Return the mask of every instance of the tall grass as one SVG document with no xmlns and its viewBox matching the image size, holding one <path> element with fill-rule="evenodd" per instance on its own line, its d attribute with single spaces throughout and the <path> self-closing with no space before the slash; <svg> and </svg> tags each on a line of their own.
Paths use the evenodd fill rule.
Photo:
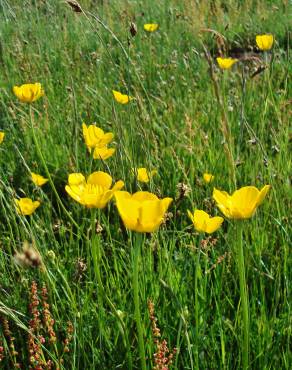
<svg viewBox="0 0 292 370">
<path fill-rule="evenodd" d="M 54 345 L 47 340 L 41 346 L 44 357 L 63 369 L 141 369 L 141 349 L 138 338 L 142 336 L 147 370 L 153 368 L 155 348 L 146 301 L 154 301 L 158 327 L 169 348 L 178 348 L 171 369 L 242 369 L 242 322 L 240 292 L 235 249 L 236 225 L 226 220 L 223 228 L 211 238 L 202 239 L 191 226 L 185 211 L 195 208 L 203 209 L 214 215 L 217 211 L 211 197 L 213 186 L 231 192 L 235 190 L 232 165 L 237 186 L 271 184 L 273 189 L 255 216 L 243 225 L 242 236 L 249 304 L 249 361 L 251 369 L 289 369 L 291 365 L 291 295 L 289 286 L 291 275 L 289 204 L 291 166 L 289 126 L 291 95 L 291 31 L 289 23 L 289 3 L 285 1 L 146 1 L 80 1 L 84 13 L 75 13 L 64 1 L 11 1 L 1 0 L 0 5 L 0 129 L 7 135 L 0 147 L 0 357 L 0 368 L 13 369 L 19 362 L 25 370 L 29 368 L 28 332 L 31 316 L 29 306 L 31 281 L 46 285 L 57 338 Z M 123 228 L 113 201 L 101 212 L 94 213 L 69 199 L 64 190 L 69 172 L 88 173 L 95 170 L 108 171 L 115 180 L 122 179 L 130 193 L 140 189 L 175 198 L 165 223 L 158 232 L 146 237 L 139 255 L 133 250 L 132 235 Z M 91 161 L 82 138 L 81 122 L 93 123 L 115 134 L 116 155 L 105 161 Z M 30 125 L 29 107 L 18 102 L 12 92 L 13 85 L 41 81 L 46 96 L 33 105 L 34 133 Z M 215 58 L 218 54 L 218 40 L 210 30 L 218 31 L 224 36 L 226 49 L 244 58 L 257 57 L 259 62 L 241 61 L 224 73 L 215 66 Z M 43 268 L 26 268 L 16 265 L 13 257 L 25 241 L 32 243 L 42 257 Z M 222 107 L 218 103 L 206 55 L 210 57 L 230 131 L 230 148 L 235 163 L 225 154 L 222 130 Z M 12 199 L 17 195 L 39 199 L 43 205 L 29 218 L 18 216 Z M 272 32 L 275 39 L 274 49 L 266 57 L 255 49 L 255 34 Z M 158 172 L 149 185 L 137 183 L 132 169 L 137 167 L 157 168 Z M 51 176 L 58 198 L 49 183 L 38 190 L 30 180 L 30 171 L 45 175 L 46 166 Z M 112 96 L 112 88 L 129 94 L 136 99 L 126 106 L 117 105 Z M 62 354 L 69 320 L 74 328 L 68 353 Z M 160 29 L 151 35 L 143 32 L 143 23 L 158 22 Z M 205 171 L 214 174 L 215 181 L 206 185 L 201 177 Z M 138 34 L 133 38 L 128 30 L 131 20 L 137 24 Z M 252 77 L 258 64 L 266 63 L 268 68 Z M 34 134 L 45 161 L 44 167 L 35 143 Z M 11 333 L 10 338 L 5 331 L 4 319 L 8 321 Z M 179 190 L 183 182 L 191 191 L 185 194 Z M 137 332 L 137 298 L 141 327 Z M 139 292 L 132 288 L 136 275 Z M 96 235 L 96 221 L 103 229 Z"/>
</svg>

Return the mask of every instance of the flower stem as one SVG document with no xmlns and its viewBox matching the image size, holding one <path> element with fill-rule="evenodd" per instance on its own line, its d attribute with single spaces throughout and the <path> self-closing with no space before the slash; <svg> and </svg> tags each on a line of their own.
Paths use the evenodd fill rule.
<svg viewBox="0 0 292 370">
<path fill-rule="evenodd" d="M 145 350 L 144 345 L 143 331 L 142 327 L 140 310 L 139 301 L 139 286 L 138 277 L 139 271 L 140 249 L 142 244 L 143 244 L 141 235 L 136 233 L 135 238 L 135 242 L 132 248 L 133 254 L 133 283 L 132 281 L 133 287 L 134 296 L 135 318 L 138 335 L 138 342 L 139 352 L 141 364 L 141 370 L 146 370 Z"/>
<path fill-rule="evenodd" d="M 198 278 L 200 266 L 200 262 L 201 246 L 202 237 L 200 233 L 199 242 L 199 243 L 195 260 L 195 271 L 194 280 L 195 300 L 195 337 L 196 335 L 195 341 L 196 345 L 195 350 L 195 368 L 198 370 L 199 368 L 199 342 L 200 344 L 199 335 L 199 309 L 198 288 Z"/>
<path fill-rule="evenodd" d="M 243 325 L 243 331 L 242 354 L 242 358 L 243 364 L 242 369 L 247 370 L 249 366 L 249 317 L 248 298 L 246 282 L 245 269 L 244 255 L 243 251 L 242 230 L 242 222 L 238 222 L 236 226 L 237 228 L 237 241 L 238 245 L 237 250 L 237 260 L 239 276 L 240 288 L 241 306 Z"/>
<path fill-rule="evenodd" d="M 61 200 L 57 191 L 47 166 L 41 150 L 39 144 L 35 131 L 33 121 L 32 108 L 30 105 L 29 109 L 30 121 L 30 126 L 32 131 L 32 135 L 35 146 L 40 160 L 43 166 L 51 187 L 55 195 L 60 206 L 63 210 L 69 219 L 76 228 L 79 229 L 79 225 L 77 223 L 72 217 L 66 208 Z"/>
</svg>

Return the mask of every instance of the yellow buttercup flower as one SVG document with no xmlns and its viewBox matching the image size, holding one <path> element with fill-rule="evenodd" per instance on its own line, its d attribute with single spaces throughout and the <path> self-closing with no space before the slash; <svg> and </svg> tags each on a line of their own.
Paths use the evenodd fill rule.
<svg viewBox="0 0 292 370">
<path fill-rule="evenodd" d="M 112 177 L 108 174 L 102 171 L 98 171 L 93 173 L 87 178 L 87 182 L 84 176 L 80 173 L 73 173 L 69 175 L 68 180 L 68 184 L 65 188 L 68 194 L 76 201 L 88 208 L 104 208 L 110 200 L 116 191 L 120 190 L 124 185 L 123 181 L 118 181 L 111 189 L 112 183 Z"/>
<path fill-rule="evenodd" d="M 23 198 L 17 199 L 15 198 L 14 200 L 16 205 L 16 209 L 19 214 L 27 216 L 28 215 L 30 215 L 40 206 L 40 202 L 38 201 L 32 201 L 32 199 L 28 198 Z"/>
<path fill-rule="evenodd" d="M 273 44 L 274 40 L 274 39 L 273 35 L 269 34 L 264 34 L 262 35 L 257 35 L 256 38 L 256 43 L 259 49 L 264 50 L 262 51 L 270 50 Z"/>
<path fill-rule="evenodd" d="M 146 168 L 138 168 L 137 171 L 137 180 L 141 182 L 148 183 L 153 176 L 157 174 L 157 170 L 153 170 L 149 172 Z"/>
<path fill-rule="evenodd" d="M 5 133 L 4 132 L 0 132 L 0 145 L 3 141 L 5 136 Z"/>
<path fill-rule="evenodd" d="M 172 198 L 159 199 L 156 195 L 148 192 L 141 191 L 131 194 L 125 191 L 117 191 L 115 194 L 116 204 L 120 215 L 124 224 L 127 229 L 139 232 L 146 232 L 150 233 L 157 230 L 163 221 L 166 212 L 172 200 Z"/>
<path fill-rule="evenodd" d="M 114 97 L 117 102 L 121 104 L 126 104 L 130 102 L 132 99 L 133 101 L 133 97 L 129 96 L 130 95 L 123 94 L 117 91 L 113 90 L 112 90 Z"/>
<path fill-rule="evenodd" d="M 84 140 L 87 147 L 89 151 L 97 147 L 101 148 L 104 147 L 113 140 L 114 135 L 110 132 L 108 133 L 104 133 L 104 131 L 100 128 L 94 125 L 90 125 L 88 126 L 84 123 L 83 122 L 82 127 Z"/>
<path fill-rule="evenodd" d="M 31 178 L 33 182 L 35 185 L 40 187 L 44 185 L 44 184 L 48 182 L 48 179 L 47 179 L 40 175 L 36 174 L 32 172 L 31 173 Z"/>
<path fill-rule="evenodd" d="M 113 148 L 109 148 L 106 146 L 101 148 L 97 147 L 95 148 L 93 154 L 93 158 L 96 159 L 105 160 L 112 156 L 115 152 L 115 149 Z"/>
<path fill-rule="evenodd" d="M 13 91 L 14 93 L 21 102 L 29 103 L 33 102 L 37 100 L 44 95 L 44 91 L 42 88 L 40 83 L 35 83 L 33 84 L 24 84 L 20 86 L 15 86 L 13 87 Z"/>
<path fill-rule="evenodd" d="M 160 25 L 156 24 L 152 23 L 154 24 L 144 24 L 144 30 L 148 32 L 153 32 L 157 30 L 159 26 Z"/>
<path fill-rule="evenodd" d="M 214 232 L 219 229 L 224 220 L 222 217 L 210 217 L 207 213 L 202 210 L 195 210 L 193 215 L 188 209 L 188 215 L 192 222 L 193 222 L 195 229 L 199 232 L 205 232 L 209 234 L 213 233 Z"/>
<path fill-rule="evenodd" d="M 209 173 L 204 173 L 203 176 L 204 181 L 207 183 L 209 183 L 213 181 L 214 179 L 214 175 L 213 175 Z"/>
<path fill-rule="evenodd" d="M 232 58 L 223 58 L 220 57 L 216 58 L 218 64 L 221 69 L 229 69 L 239 60 Z"/>
<path fill-rule="evenodd" d="M 235 219 L 247 219 L 253 216 L 258 206 L 261 204 L 270 188 L 270 185 L 266 185 L 259 191 L 255 186 L 249 186 L 243 187 L 236 191 L 231 195 L 224 191 L 221 191 L 215 188 L 214 187 L 213 193 L 213 197 L 222 213 L 228 218 Z"/>
</svg>

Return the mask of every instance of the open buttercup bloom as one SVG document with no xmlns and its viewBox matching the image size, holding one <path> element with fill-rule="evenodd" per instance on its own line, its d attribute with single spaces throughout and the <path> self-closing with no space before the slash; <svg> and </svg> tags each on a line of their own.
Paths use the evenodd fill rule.
<svg viewBox="0 0 292 370">
<path fill-rule="evenodd" d="M 94 125 L 90 125 L 88 126 L 84 123 L 83 122 L 82 127 L 83 135 L 85 143 L 89 151 L 91 152 L 91 150 L 97 147 L 101 148 L 105 147 L 108 144 L 113 140 L 114 134 L 110 132 L 108 133 L 104 133 L 104 131 L 100 128 Z"/>
<path fill-rule="evenodd" d="M 48 182 L 48 179 L 47 179 L 40 175 L 36 174 L 32 172 L 31 173 L 31 178 L 33 182 L 35 185 L 40 187 L 44 185 L 44 184 Z"/>
<path fill-rule="evenodd" d="M 100 171 L 96 171 L 91 174 L 86 180 L 82 173 L 73 173 L 68 176 L 68 184 L 65 188 L 68 194 L 76 201 L 84 206 L 88 208 L 96 208 L 103 209 L 111 199 L 116 191 L 122 189 L 124 185 L 124 181 L 118 181 L 111 189 L 112 183 L 112 177 L 108 174 L 104 172 Z"/>
<path fill-rule="evenodd" d="M 137 171 L 137 180 L 141 182 L 148 183 L 153 176 L 157 174 L 157 170 L 153 170 L 149 171 L 145 168 L 138 168 Z"/>
<path fill-rule="evenodd" d="M 115 152 L 115 149 L 113 148 L 109 148 L 106 146 L 101 148 L 97 147 L 95 148 L 93 154 L 93 158 L 96 159 L 105 160 L 112 156 Z"/>
<path fill-rule="evenodd" d="M 0 145 L 3 141 L 5 136 L 5 133 L 4 132 L 0 132 Z"/>
<path fill-rule="evenodd" d="M 209 234 L 213 233 L 214 232 L 220 228 L 224 220 L 223 218 L 218 216 L 214 217 L 210 217 L 208 213 L 207 213 L 202 210 L 195 210 L 193 215 L 188 209 L 188 215 L 191 220 L 192 221 L 195 228 L 198 232 L 205 232 Z"/>
<path fill-rule="evenodd" d="M 16 205 L 16 209 L 18 213 L 18 214 L 28 216 L 32 214 L 40 205 L 40 202 L 38 201 L 33 201 L 32 199 L 28 198 L 22 198 L 18 199 L 14 198 L 15 203 Z"/>
<path fill-rule="evenodd" d="M 44 95 L 44 91 L 42 88 L 40 83 L 35 83 L 33 84 L 24 84 L 20 86 L 14 86 L 13 89 L 14 94 L 15 94 L 20 101 L 26 103 L 30 103 L 34 102 Z"/>
<path fill-rule="evenodd" d="M 203 176 L 204 181 L 207 183 L 209 183 L 213 181 L 214 179 L 214 175 L 213 175 L 209 173 L 204 173 Z"/>
<path fill-rule="evenodd" d="M 262 35 L 257 35 L 256 38 L 256 43 L 259 49 L 264 51 L 269 50 L 271 49 L 274 41 L 274 38 L 272 34 L 264 34 Z"/>
<path fill-rule="evenodd" d="M 254 214 L 257 208 L 263 201 L 270 188 L 270 185 L 266 185 L 260 190 L 253 186 L 249 186 L 243 187 L 236 191 L 231 195 L 224 191 L 221 191 L 215 188 L 214 187 L 213 193 L 213 197 L 222 213 L 228 218 L 235 219 L 246 219 L 251 218 Z"/>
<path fill-rule="evenodd" d="M 222 69 L 230 69 L 238 60 L 239 59 L 229 58 L 225 58 L 217 57 L 216 59 L 218 64 L 221 70 Z"/>
<path fill-rule="evenodd" d="M 153 32 L 157 30 L 159 26 L 159 25 L 154 23 L 150 23 L 148 24 L 144 24 L 144 30 L 148 32 Z"/>
<path fill-rule="evenodd" d="M 113 95 L 115 100 L 119 103 L 122 104 L 126 104 L 130 102 L 132 99 L 133 101 L 133 97 L 129 96 L 130 95 L 123 94 L 117 91 L 113 90 L 112 91 Z"/>
<path fill-rule="evenodd" d="M 119 213 L 126 228 L 130 230 L 143 233 L 146 232 L 151 233 L 157 230 L 163 221 L 166 212 L 173 198 L 166 198 L 160 199 L 155 195 L 149 192 L 143 191 L 139 191 L 133 194 L 131 194 L 125 191 L 117 191 L 115 194 L 116 205 Z"/>
</svg>

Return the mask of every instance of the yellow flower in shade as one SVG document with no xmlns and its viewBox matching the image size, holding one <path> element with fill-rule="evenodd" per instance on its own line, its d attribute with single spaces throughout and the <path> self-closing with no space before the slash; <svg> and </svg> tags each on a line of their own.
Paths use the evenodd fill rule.
<svg viewBox="0 0 292 370">
<path fill-rule="evenodd" d="M 157 30 L 159 26 L 158 24 L 144 24 L 144 30 L 148 32 L 153 32 Z"/>
<path fill-rule="evenodd" d="M 273 35 L 269 34 L 265 34 L 263 35 L 257 35 L 256 38 L 256 43 L 259 49 L 264 50 L 262 51 L 270 50 L 273 44 L 274 40 L 274 39 Z"/>
<path fill-rule="evenodd" d="M 141 182 L 148 183 L 153 176 L 157 174 L 157 170 L 153 170 L 149 172 L 146 168 L 138 168 L 137 171 L 137 180 Z"/>
<path fill-rule="evenodd" d="M 98 171 L 93 173 L 87 178 L 87 182 L 84 176 L 80 173 L 73 173 L 69 175 L 68 180 L 68 184 L 65 188 L 68 194 L 76 201 L 88 208 L 104 208 L 111 199 L 116 191 L 120 190 L 124 185 L 123 181 L 118 181 L 111 189 L 112 183 L 112 177 L 108 174 L 102 171 Z"/>
<path fill-rule="evenodd" d="M 32 214 L 40 205 L 40 202 L 38 201 L 32 201 L 32 199 L 28 198 L 21 198 L 19 199 L 14 199 L 16 206 L 17 211 L 19 214 L 27 216 Z"/>
<path fill-rule="evenodd" d="M 133 97 L 129 96 L 130 95 L 123 94 L 117 91 L 113 90 L 112 90 L 114 97 L 117 102 L 121 104 L 126 104 L 130 102 L 132 99 L 133 101 Z"/>
<path fill-rule="evenodd" d="M 214 175 L 208 173 L 204 173 L 203 176 L 203 178 L 206 183 L 210 183 L 211 182 L 214 180 Z"/>
<path fill-rule="evenodd" d="M 233 65 L 234 64 L 238 61 L 237 59 L 229 58 L 223 58 L 219 57 L 217 58 L 216 59 L 218 64 L 221 69 L 230 69 Z"/>
<path fill-rule="evenodd" d="M 3 142 L 5 134 L 4 132 L 0 132 L 0 144 Z"/>
<path fill-rule="evenodd" d="M 88 126 L 84 123 L 83 122 L 82 127 L 84 140 L 87 147 L 89 151 L 97 147 L 102 148 L 112 141 L 114 136 L 113 133 L 104 133 L 104 131 L 100 128 L 94 125 L 90 125 Z"/>
<path fill-rule="evenodd" d="M 124 224 L 127 229 L 139 232 L 146 232 L 150 233 L 156 231 L 164 220 L 164 216 L 172 200 L 172 198 L 159 199 L 156 195 L 148 192 L 141 191 L 131 194 L 125 191 L 117 191 L 115 194 L 116 204 L 120 215 Z"/>
<path fill-rule="evenodd" d="M 15 86 L 13 87 L 13 91 L 14 93 L 21 102 L 30 103 L 31 103 L 37 100 L 44 95 L 44 91 L 42 88 L 40 83 L 35 83 L 33 84 L 24 84 L 20 86 Z"/>
<path fill-rule="evenodd" d="M 47 179 L 40 175 L 36 174 L 32 172 L 31 173 L 31 178 L 33 182 L 35 185 L 40 187 L 44 185 L 44 184 L 48 182 L 48 179 Z"/>
<path fill-rule="evenodd" d="M 231 195 L 224 191 L 221 191 L 215 188 L 214 187 L 213 193 L 213 197 L 222 213 L 228 218 L 235 219 L 247 219 L 253 216 L 258 206 L 261 204 L 270 188 L 270 185 L 266 185 L 259 191 L 256 187 L 252 186 L 243 187 L 236 191 Z"/>
<path fill-rule="evenodd" d="M 105 160 L 112 156 L 115 152 L 115 149 L 113 148 L 107 148 L 107 146 L 101 148 L 97 147 L 95 148 L 93 154 L 93 158 L 96 159 Z"/>
<path fill-rule="evenodd" d="M 193 222 L 195 229 L 199 232 L 205 232 L 209 234 L 210 234 L 214 232 L 219 229 L 224 220 L 222 217 L 210 217 L 207 213 L 202 210 L 195 210 L 193 215 L 190 211 L 188 211 L 188 215 L 192 222 Z"/>
</svg>

